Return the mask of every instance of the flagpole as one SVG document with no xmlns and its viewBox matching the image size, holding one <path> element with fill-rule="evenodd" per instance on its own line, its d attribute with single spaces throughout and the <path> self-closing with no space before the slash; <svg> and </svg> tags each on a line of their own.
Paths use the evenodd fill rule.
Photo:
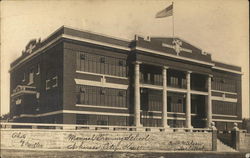
<svg viewBox="0 0 250 158">
<path fill-rule="evenodd" d="M 173 37 L 173 42 L 174 40 L 174 2 L 172 2 L 173 10 L 172 23 L 173 27 L 172 25 L 173 29 L 173 33 L 172 31 L 173 35 L 172 33 Z"/>
</svg>

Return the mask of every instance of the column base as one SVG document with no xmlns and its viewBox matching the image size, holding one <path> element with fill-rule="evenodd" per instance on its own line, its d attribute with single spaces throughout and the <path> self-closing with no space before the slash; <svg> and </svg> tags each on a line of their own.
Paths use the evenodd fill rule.
<svg viewBox="0 0 250 158">
<path fill-rule="evenodd" d="M 194 127 L 190 124 L 186 125 L 183 127 L 188 128 L 192 129 Z"/>
<path fill-rule="evenodd" d="M 168 125 L 163 126 L 164 129 L 170 128 L 170 126 Z"/>
<path fill-rule="evenodd" d="M 141 124 L 137 125 L 135 125 L 136 129 L 138 127 L 139 128 L 144 126 Z"/>
<path fill-rule="evenodd" d="M 33 125 L 32 128 L 33 129 L 37 129 L 37 126 Z"/>
<path fill-rule="evenodd" d="M 141 124 L 137 125 L 134 125 L 133 130 L 136 131 L 141 131 L 143 130 L 141 129 L 146 130 L 144 129 L 143 128 L 143 125 Z"/>
<path fill-rule="evenodd" d="M 145 131 L 145 127 L 144 129 L 142 125 L 141 126 L 137 126 L 135 129 L 135 131 L 140 131 L 141 132 Z"/>
<path fill-rule="evenodd" d="M 75 126 L 63 126 L 63 130 L 75 130 Z"/>
<path fill-rule="evenodd" d="M 170 126 L 167 126 L 162 128 L 164 132 L 173 132 L 173 129 L 170 128 Z"/>
<path fill-rule="evenodd" d="M 12 126 L 10 125 L 5 125 L 4 128 L 12 128 Z"/>
<path fill-rule="evenodd" d="M 193 132 L 194 127 L 192 126 L 188 127 L 187 126 L 187 129 L 184 129 L 189 132 Z"/>
</svg>

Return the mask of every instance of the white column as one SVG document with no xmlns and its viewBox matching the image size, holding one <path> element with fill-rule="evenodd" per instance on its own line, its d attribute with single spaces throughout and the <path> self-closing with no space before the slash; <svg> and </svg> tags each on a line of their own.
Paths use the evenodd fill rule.
<svg viewBox="0 0 250 158">
<path fill-rule="evenodd" d="M 162 71 L 163 83 L 163 97 L 162 95 L 163 99 L 162 97 L 163 101 L 162 114 L 162 126 L 165 128 L 169 127 L 167 121 L 167 71 L 168 67 L 164 66 L 163 67 Z"/>
<path fill-rule="evenodd" d="M 206 127 L 209 128 L 211 127 L 212 119 L 212 107 L 211 92 L 211 81 L 212 75 L 209 75 L 207 79 L 208 92 L 207 101 L 207 118 Z"/>
<path fill-rule="evenodd" d="M 193 72 L 189 71 L 188 71 L 186 75 L 187 84 L 187 88 L 186 101 L 186 128 L 192 128 L 191 123 L 191 83 L 190 85 L 191 79 L 191 73 Z"/>
<path fill-rule="evenodd" d="M 136 127 L 140 127 L 141 126 L 140 119 L 140 77 L 139 79 L 140 75 L 140 64 L 142 63 L 137 61 L 133 63 L 135 64 L 134 66 L 135 70 L 134 68 L 134 124 Z"/>
</svg>

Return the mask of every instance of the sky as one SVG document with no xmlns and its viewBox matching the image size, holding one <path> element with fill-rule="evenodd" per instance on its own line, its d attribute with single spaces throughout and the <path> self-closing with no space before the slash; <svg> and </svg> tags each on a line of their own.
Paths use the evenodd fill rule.
<svg viewBox="0 0 250 158">
<path fill-rule="evenodd" d="M 174 35 L 212 54 L 213 60 L 235 65 L 242 67 L 243 77 L 242 75 L 243 101 L 243 117 L 249 117 L 249 33 L 248 0 L 174 0 L 174 21 L 171 17 L 156 19 L 155 17 L 156 13 L 161 10 L 170 5 L 173 1 L 163 0 L 128 0 L 124 1 L 120 0 L 73 0 L 69 1 L 63 0 L 47 0 L 42 1 L 34 0 L 27 0 L 21 1 L 1 1 L 1 84 L 1 114 L 6 114 L 9 110 L 9 70 L 11 62 L 21 55 L 22 50 L 31 39 L 38 38 L 44 39 L 62 25 L 70 26 L 74 28 L 95 32 L 129 40 L 133 39 L 135 34 L 146 36 L 172 36 L 173 28 L 173 20 L 174 22 Z"/>
</svg>

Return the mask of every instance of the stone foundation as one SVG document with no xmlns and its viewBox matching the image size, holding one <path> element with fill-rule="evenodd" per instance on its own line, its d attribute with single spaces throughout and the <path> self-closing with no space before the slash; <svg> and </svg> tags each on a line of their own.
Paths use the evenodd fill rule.
<svg viewBox="0 0 250 158">
<path fill-rule="evenodd" d="M 1 129 L 1 148 L 4 149 L 36 150 L 69 150 L 92 151 L 123 151 L 136 152 L 159 151 L 163 152 L 170 151 L 212 151 L 212 132 L 167 132 L 169 131 L 161 132 L 154 132 L 122 131 L 91 131 L 69 130 L 60 130 L 38 129 Z"/>
<path fill-rule="evenodd" d="M 239 133 L 239 150 L 245 152 L 250 152 L 250 133 L 241 133 L 243 132 Z"/>
</svg>

